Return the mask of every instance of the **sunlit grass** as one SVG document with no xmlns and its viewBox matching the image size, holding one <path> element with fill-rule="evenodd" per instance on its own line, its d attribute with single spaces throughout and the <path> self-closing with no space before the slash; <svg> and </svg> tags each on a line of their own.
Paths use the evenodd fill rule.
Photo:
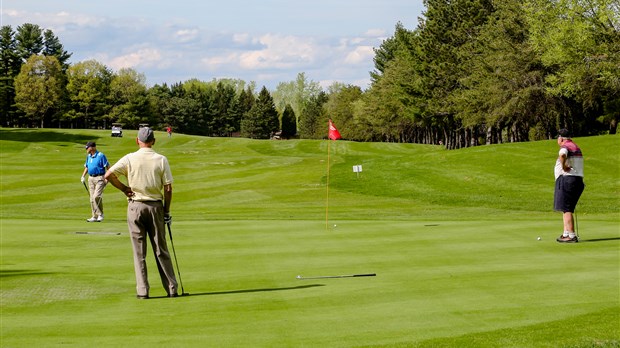
<svg viewBox="0 0 620 348">
<path fill-rule="evenodd" d="M 126 204 L 122 194 L 110 186 L 105 190 L 105 223 L 90 224 L 83 221 L 89 216 L 88 197 L 79 180 L 85 156 L 84 143 L 94 139 L 112 163 L 135 148 L 135 131 L 126 130 L 124 138 L 110 138 L 108 131 L 82 130 L 0 130 L 1 329 L 2 347 L 62 346 L 295 347 L 455 347 L 617 347 L 620 340 L 620 281 L 619 136 L 608 136 L 576 139 L 586 155 L 586 190 L 578 208 L 582 244 L 564 246 L 553 241 L 561 229 L 560 215 L 551 211 L 553 188 L 552 171 L 558 145 L 553 141 L 503 145 L 448 151 L 439 147 L 404 144 L 337 142 L 330 143 L 329 202 L 327 198 L 327 141 L 268 141 L 205 138 L 159 133 L 155 149 L 169 157 L 175 179 L 172 230 L 184 287 L 191 296 L 168 300 L 158 281 L 152 255 L 148 255 L 153 300 L 136 301 L 131 251 L 125 220 Z M 377 277 L 306 281 L 296 280 L 295 275 L 335 275 L 376 272 Z M 358 178 L 351 167 L 360 163 L 364 167 Z"/>
</svg>

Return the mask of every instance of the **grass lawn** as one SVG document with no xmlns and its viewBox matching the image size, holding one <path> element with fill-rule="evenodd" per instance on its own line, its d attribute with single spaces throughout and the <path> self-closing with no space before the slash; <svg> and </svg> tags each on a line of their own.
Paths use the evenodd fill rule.
<svg viewBox="0 0 620 348">
<path fill-rule="evenodd" d="M 330 149 L 329 201 L 326 197 L 327 142 L 323 141 L 264 141 L 206 138 L 175 134 L 169 139 L 160 131 L 155 149 L 169 157 L 175 179 L 172 212 L 174 241 L 185 291 L 191 295 L 173 299 L 165 298 L 151 253 L 149 257 L 152 300 L 136 300 L 132 260 L 125 218 L 126 204 L 121 193 L 109 186 L 104 194 L 106 222 L 89 224 L 88 197 L 79 180 L 85 155 L 83 143 L 93 139 L 112 163 L 135 148 L 135 131 L 124 131 L 125 138 L 111 138 L 108 131 L 0 129 L 1 347 L 171 346 L 180 347 L 620 347 L 620 137 L 606 136 L 575 139 L 585 153 L 587 186 L 577 211 L 581 243 L 565 246 L 554 241 L 561 231 L 561 215 L 551 211 L 553 191 L 553 166 L 558 149 L 554 141 L 488 146 L 452 151 L 421 145 L 333 142 Z M 377 277 L 299 280 L 295 276 L 344 275 L 375 272 Z M 363 164 L 363 171 L 358 178 L 351 168 Z"/>
</svg>

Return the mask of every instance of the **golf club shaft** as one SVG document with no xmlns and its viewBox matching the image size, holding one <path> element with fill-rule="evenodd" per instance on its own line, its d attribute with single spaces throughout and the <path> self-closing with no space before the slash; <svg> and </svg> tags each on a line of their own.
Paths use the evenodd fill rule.
<svg viewBox="0 0 620 348">
<path fill-rule="evenodd" d="M 368 274 L 361 274 L 345 275 L 325 276 L 321 276 L 307 277 L 299 276 L 298 279 L 320 279 L 337 278 L 341 278 L 360 277 L 367 277 L 376 276 L 376 274 L 375 273 L 372 273 Z"/>
<path fill-rule="evenodd" d="M 181 286 L 181 291 L 182 289 L 181 295 L 185 294 L 185 293 L 182 282 L 181 274 L 180 270 L 178 266 L 178 262 L 177 260 L 176 253 L 172 236 L 170 225 L 170 223 L 166 223 L 168 230 L 170 238 L 172 248 L 176 267 L 179 278 L 179 282 Z"/>
<path fill-rule="evenodd" d="M 90 192 L 85 182 L 84 181 L 82 182 L 84 187 L 85 187 L 85 189 L 89 196 L 90 198 Z"/>
<path fill-rule="evenodd" d="M 574 215 L 575 231 L 576 235 L 579 241 L 580 237 L 578 231 L 578 222 L 577 217 L 576 210 L 575 208 L 573 215 Z"/>
</svg>

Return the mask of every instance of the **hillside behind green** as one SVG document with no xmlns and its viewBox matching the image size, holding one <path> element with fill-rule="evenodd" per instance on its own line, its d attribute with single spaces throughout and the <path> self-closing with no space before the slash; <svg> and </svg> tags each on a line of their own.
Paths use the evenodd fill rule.
<svg viewBox="0 0 620 348">
<path fill-rule="evenodd" d="M 450 152 L 438 146 L 385 143 L 332 142 L 307 140 L 266 141 L 232 138 L 207 138 L 175 134 L 171 139 L 160 131 L 155 149 L 169 158 L 175 178 L 173 215 L 181 220 L 256 219 L 282 219 L 323 220 L 327 211 L 335 219 L 485 219 L 526 216 L 547 219 L 552 208 L 553 192 L 553 169 L 558 149 L 556 141 L 547 141 L 474 147 Z M 86 154 L 83 146 L 86 141 L 94 141 L 112 164 L 129 152 L 136 151 L 135 131 L 126 131 L 124 138 L 111 138 L 107 131 L 90 131 L 2 129 L 0 147 L 2 201 L 0 205 L 3 218 L 31 218 L 34 211 L 38 217 L 57 219 L 83 218 L 89 213 L 85 191 L 79 180 Z M 620 143 L 618 135 L 575 139 L 584 151 L 587 187 L 578 207 L 579 214 L 616 219 L 620 205 Z M 104 195 L 109 218 L 122 218 L 124 196 L 109 185 Z M 363 165 L 359 176 L 351 170 L 353 165 Z M 327 183 L 328 154 L 330 167 L 328 188 Z"/>
</svg>

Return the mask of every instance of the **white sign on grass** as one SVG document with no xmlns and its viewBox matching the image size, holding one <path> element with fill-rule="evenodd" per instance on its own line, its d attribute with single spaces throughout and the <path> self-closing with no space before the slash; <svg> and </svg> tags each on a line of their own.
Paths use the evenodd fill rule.
<svg viewBox="0 0 620 348">
<path fill-rule="evenodd" d="M 359 173 L 362 172 L 362 165 L 354 165 L 353 168 L 353 172 L 356 173 L 358 178 L 359 178 Z"/>
</svg>

